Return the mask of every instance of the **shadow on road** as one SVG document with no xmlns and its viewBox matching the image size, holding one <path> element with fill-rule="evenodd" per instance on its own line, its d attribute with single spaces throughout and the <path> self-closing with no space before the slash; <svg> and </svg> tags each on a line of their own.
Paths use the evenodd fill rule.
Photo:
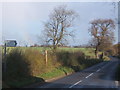
<svg viewBox="0 0 120 90">
<path fill-rule="evenodd" d="M 56 89 L 58 90 L 58 89 L 61 90 L 65 88 L 70 88 L 73 84 L 66 83 L 68 84 L 60 83 L 50 83 L 46 82 L 44 86 L 38 87 L 37 88 L 43 89 L 54 88 L 58 88 Z M 85 88 L 89 90 L 92 89 L 93 90 L 97 90 L 99 89 L 102 90 L 100 89 L 105 90 L 110 90 L 111 88 L 108 87 L 104 85 L 84 85 L 86 84 L 82 85 L 78 84 L 72 87 L 73 88 L 77 88 L 81 89 L 79 88 L 84 89 Z M 112 89 L 114 89 L 114 90 L 118 90 L 116 87 Z"/>
</svg>

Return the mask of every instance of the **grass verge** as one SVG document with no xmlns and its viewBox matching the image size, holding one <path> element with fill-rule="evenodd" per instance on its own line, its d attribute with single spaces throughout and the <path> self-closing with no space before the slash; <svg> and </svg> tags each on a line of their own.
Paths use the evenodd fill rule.
<svg viewBox="0 0 120 90">
<path fill-rule="evenodd" d="M 71 68 L 67 67 L 61 67 L 63 66 L 59 67 L 58 67 L 54 69 L 50 72 L 47 72 L 39 75 L 38 77 L 40 77 L 44 79 L 45 80 L 49 79 L 60 76 L 67 75 L 69 73 L 71 73 L 75 71 Z"/>
<path fill-rule="evenodd" d="M 3 83 L 3 88 L 20 88 L 34 83 L 41 82 L 41 83 L 44 82 L 44 79 L 36 77 L 30 76 L 25 78 L 11 79 L 7 78 L 3 81 L 5 81 L 5 83 Z"/>
</svg>

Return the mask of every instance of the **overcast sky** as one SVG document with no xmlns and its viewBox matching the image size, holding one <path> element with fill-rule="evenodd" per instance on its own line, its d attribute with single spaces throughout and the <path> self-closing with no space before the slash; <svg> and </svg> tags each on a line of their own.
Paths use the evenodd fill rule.
<svg viewBox="0 0 120 90">
<path fill-rule="evenodd" d="M 17 40 L 18 44 L 20 45 L 24 45 L 26 41 L 29 45 L 34 45 L 32 44 L 38 43 L 38 38 L 37 36 L 41 35 L 41 30 L 43 30 L 43 23 L 47 21 L 49 19 L 49 15 L 51 11 L 52 13 L 53 8 L 58 6 L 61 5 L 67 5 L 67 8 L 71 9 L 77 12 L 79 15 L 75 23 L 74 29 L 75 31 L 75 35 L 74 39 L 70 38 L 69 39 L 69 45 L 80 45 L 87 44 L 88 42 L 91 38 L 90 34 L 88 33 L 88 29 L 90 26 L 89 22 L 92 20 L 101 18 L 102 19 L 110 19 L 108 18 L 115 20 L 117 17 L 117 7 L 115 11 L 114 6 L 112 2 L 72 2 L 32 2 L 16 2 L 18 3 L 12 2 L 8 2 L 0 4 L 0 12 L 1 10 L 0 17 L 0 24 L 2 28 L 0 30 L 3 33 L 0 33 L 0 37 L 1 35 L 3 40 L 8 39 L 12 39 Z M 116 42 L 118 42 L 118 30 L 116 27 L 115 36 Z"/>
</svg>

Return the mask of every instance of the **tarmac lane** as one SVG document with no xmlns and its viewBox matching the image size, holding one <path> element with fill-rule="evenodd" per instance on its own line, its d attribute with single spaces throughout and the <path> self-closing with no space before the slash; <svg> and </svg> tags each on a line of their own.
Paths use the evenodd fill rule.
<svg viewBox="0 0 120 90">
<path fill-rule="evenodd" d="M 119 60 L 117 58 L 111 57 L 111 60 L 110 61 L 102 62 L 86 69 L 81 71 L 67 76 L 60 79 L 56 80 L 52 82 L 45 82 L 47 83 L 43 85 L 36 88 L 118 88 L 118 85 L 117 87 L 115 81 L 114 76 L 116 71 L 117 65 L 118 67 L 118 62 Z"/>
</svg>

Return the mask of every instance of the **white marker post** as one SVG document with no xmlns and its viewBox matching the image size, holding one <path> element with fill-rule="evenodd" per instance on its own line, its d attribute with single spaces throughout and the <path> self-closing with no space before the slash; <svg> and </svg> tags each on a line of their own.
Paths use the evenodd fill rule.
<svg viewBox="0 0 120 90">
<path fill-rule="evenodd" d="M 45 61 L 47 66 L 47 60 L 48 62 L 47 55 L 47 50 L 45 50 Z"/>
</svg>

